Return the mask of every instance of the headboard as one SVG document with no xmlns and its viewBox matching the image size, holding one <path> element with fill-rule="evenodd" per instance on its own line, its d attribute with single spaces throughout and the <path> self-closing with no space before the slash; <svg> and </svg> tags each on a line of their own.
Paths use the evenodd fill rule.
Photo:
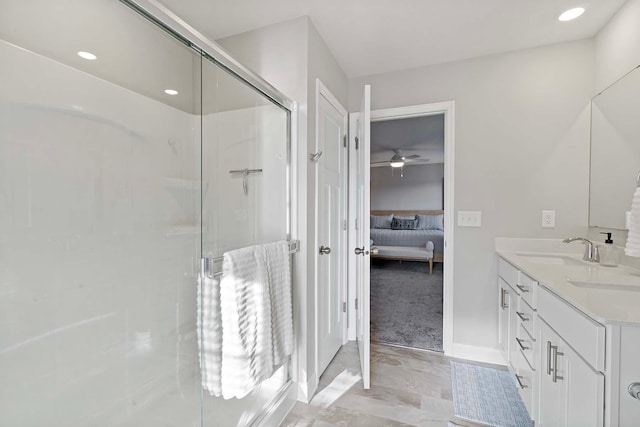
<svg viewBox="0 0 640 427">
<path fill-rule="evenodd" d="M 398 216 L 423 215 L 435 215 L 444 214 L 444 210 L 392 210 L 394 211 L 388 210 L 371 210 L 370 215 L 383 216 L 393 214 Z"/>
</svg>

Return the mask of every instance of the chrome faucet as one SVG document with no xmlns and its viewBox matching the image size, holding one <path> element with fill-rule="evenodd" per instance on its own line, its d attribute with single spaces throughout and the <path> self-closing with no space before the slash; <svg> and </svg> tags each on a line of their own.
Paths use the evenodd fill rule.
<svg viewBox="0 0 640 427">
<path fill-rule="evenodd" d="M 579 237 L 572 237 L 570 238 L 563 239 L 563 243 L 570 243 L 576 241 L 582 241 L 585 245 L 585 252 L 583 258 L 586 261 L 600 263 L 599 248 L 594 245 L 591 241 L 585 238 Z"/>
</svg>

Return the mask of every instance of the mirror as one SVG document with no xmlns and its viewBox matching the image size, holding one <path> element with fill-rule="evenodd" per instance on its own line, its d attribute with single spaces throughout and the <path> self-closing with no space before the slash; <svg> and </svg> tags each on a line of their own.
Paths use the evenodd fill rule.
<svg viewBox="0 0 640 427">
<path fill-rule="evenodd" d="M 591 143 L 590 189 L 589 226 L 624 230 L 628 228 L 626 222 L 626 212 L 630 210 L 632 197 L 637 185 L 637 179 L 640 172 L 640 65 L 622 78 L 597 95 L 592 100 Z"/>
</svg>

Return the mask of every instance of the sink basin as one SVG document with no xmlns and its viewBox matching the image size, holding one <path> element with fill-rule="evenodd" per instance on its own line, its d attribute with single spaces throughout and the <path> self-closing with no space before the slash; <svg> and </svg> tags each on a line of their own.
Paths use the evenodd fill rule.
<svg viewBox="0 0 640 427">
<path fill-rule="evenodd" d="M 605 282 L 585 281 L 576 280 L 568 279 L 568 280 L 572 285 L 583 288 L 587 288 L 607 290 L 635 291 L 640 292 L 640 283 L 609 283 Z"/>
<path fill-rule="evenodd" d="M 519 253 L 515 253 L 526 261 L 536 264 L 555 265 L 572 265 L 585 266 L 585 262 L 566 256 L 554 254 L 541 254 Z"/>
</svg>

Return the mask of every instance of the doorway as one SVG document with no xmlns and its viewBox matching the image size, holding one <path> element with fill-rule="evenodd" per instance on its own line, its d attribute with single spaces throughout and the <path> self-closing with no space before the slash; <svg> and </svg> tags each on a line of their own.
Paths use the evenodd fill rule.
<svg viewBox="0 0 640 427">
<path fill-rule="evenodd" d="M 422 116 L 371 122 L 370 191 L 371 206 L 370 237 L 372 248 L 370 272 L 371 294 L 371 340 L 380 343 L 443 352 L 443 274 L 444 252 L 444 135 L 445 115 L 440 113 Z"/>
<path fill-rule="evenodd" d="M 350 161 L 350 200 L 349 221 L 355 226 L 350 229 L 350 238 L 349 250 L 368 255 L 363 258 L 349 254 L 349 314 L 350 318 L 367 320 L 356 328 L 349 328 L 349 339 L 358 341 L 358 346 L 365 349 L 361 354 L 363 379 L 367 389 L 370 361 L 368 356 L 370 324 L 369 320 L 371 307 L 369 302 L 370 290 L 369 270 L 371 245 L 370 236 L 370 216 L 371 212 L 370 199 L 370 122 L 397 120 L 441 114 L 444 114 L 444 166 L 443 225 L 445 238 L 443 242 L 443 256 L 447 262 L 443 263 L 442 350 L 447 356 L 453 352 L 453 305 L 454 261 L 453 257 L 454 225 L 454 195 L 455 111 L 455 101 L 450 101 L 370 111 L 368 105 L 370 94 L 370 87 L 365 85 L 362 105 L 359 112 L 350 114 L 350 129 L 358 129 L 357 135 L 350 131 L 350 159 L 366 158 L 366 162 Z M 357 298 L 363 296 L 359 306 Z M 360 188 L 359 182 L 363 182 L 364 188 Z M 364 205 L 364 209 L 360 209 L 360 205 Z"/>
</svg>

